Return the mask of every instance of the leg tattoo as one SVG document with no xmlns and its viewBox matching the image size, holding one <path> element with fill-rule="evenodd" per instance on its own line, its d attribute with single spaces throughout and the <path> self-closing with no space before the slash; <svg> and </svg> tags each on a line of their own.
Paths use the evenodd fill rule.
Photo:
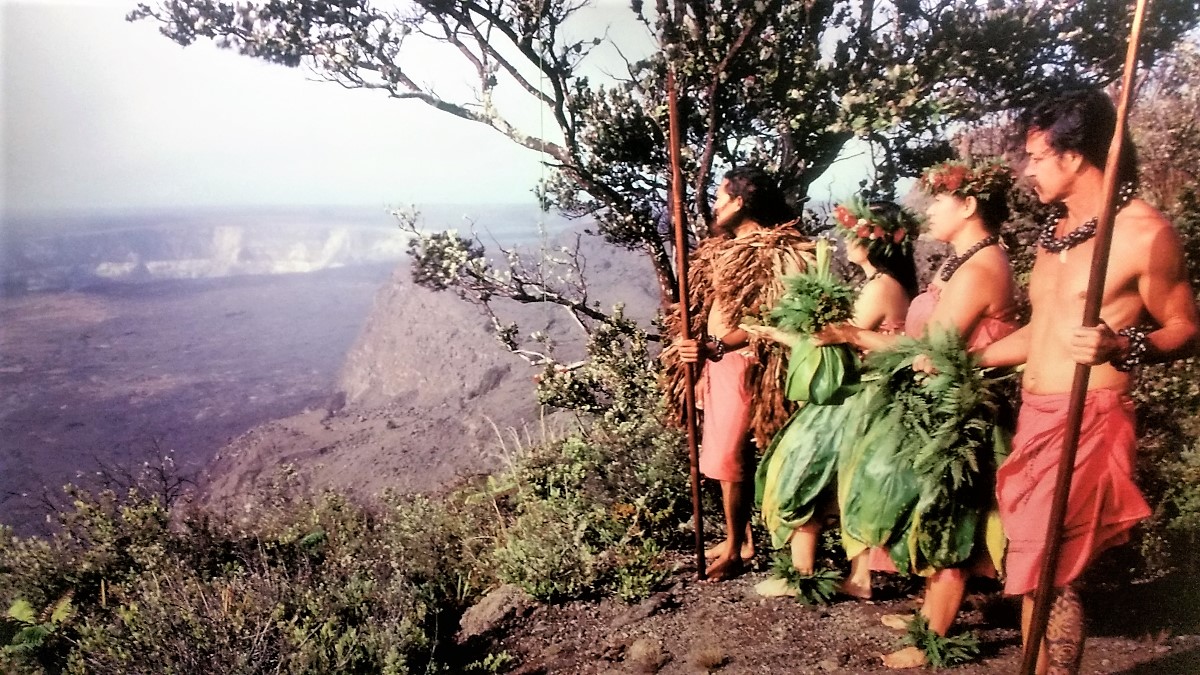
<svg viewBox="0 0 1200 675">
<path fill-rule="evenodd" d="M 1081 600 L 1074 588 L 1068 586 L 1059 591 L 1052 606 L 1044 641 L 1044 647 L 1047 660 L 1047 675 L 1075 675 L 1079 672 L 1084 640 L 1084 618 Z"/>
</svg>

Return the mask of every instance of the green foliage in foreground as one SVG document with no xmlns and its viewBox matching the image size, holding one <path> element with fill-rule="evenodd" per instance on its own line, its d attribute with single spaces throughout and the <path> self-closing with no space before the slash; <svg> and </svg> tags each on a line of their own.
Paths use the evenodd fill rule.
<svg viewBox="0 0 1200 675">
<path fill-rule="evenodd" d="M 91 673 L 191 672 L 388 673 L 459 672 L 472 664 L 456 662 L 452 638 L 461 612 L 491 586 L 510 581 L 544 601 L 613 595 L 632 601 L 646 597 L 668 574 L 662 547 L 683 536 L 678 529 L 688 514 L 685 474 L 671 465 L 678 444 L 674 432 L 644 433 L 640 446 L 602 425 L 523 450 L 510 469 L 481 487 L 463 489 L 443 499 L 389 497 L 368 507 L 331 492 L 309 497 L 295 495 L 282 483 L 242 518 L 172 509 L 135 489 L 123 494 L 73 491 L 74 507 L 61 515 L 61 530 L 51 539 L 3 537 L 0 547 L 0 605 L 15 608 L 4 624 L 0 671 Z M 52 616 L 37 618 L 34 610 L 45 606 Z"/>
<path fill-rule="evenodd" d="M 437 661 L 440 635 L 451 634 L 458 611 L 488 584 L 488 546 L 477 537 L 492 516 L 482 506 L 471 508 L 460 500 L 392 499 L 370 510 L 331 493 L 311 498 L 289 498 L 281 491 L 263 500 L 246 522 L 195 514 L 174 516 L 162 503 L 133 489 L 126 494 L 74 492 L 74 508 L 62 514 L 62 528 L 51 540 L 5 538 L 0 555 L 0 602 L 48 608 L 65 594 L 73 594 L 74 612 L 54 612 L 40 642 L 0 653 L 0 671 L 9 672 L 128 673 L 153 672 L 369 672 L 392 673 L 423 672 Z"/>
<path fill-rule="evenodd" d="M 606 353 L 576 375 L 603 385 L 603 406 L 571 432 L 516 449 L 511 466 L 482 485 L 465 487 L 443 498 L 386 496 L 367 506 L 332 492 L 304 496 L 284 476 L 245 513 L 219 516 L 197 509 L 180 509 L 145 491 L 89 493 L 72 487 L 73 506 L 59 514 L 61 527 L 51 539 L 17 538 L 0 526 L 0 607 L 13 608 L 0 624 L 0 673 L 370 673 L 499 672 L 511 665 L 511 656 L 468 662 L 452 640 L 462 611 L 490 588 L 502 582 L 514 583 L 540 599 L 552 601 L 613 595 L 632 602 L 648 596 L 669 574 L 664 548 L 683 543 L 690 506 L 679 433 L 665 428 L 656 414 L 659 399 L 642 340 L 638 349 L 611 349 L 618 341 L 637 338 L 616 326 L 594 338 L 593 350 Z"/>
<path fill-rule="evenodd" d="M 685 473 L 670 468 L 673 433 L 665 432 L 640 448 L 596 441 L 604 435 L 599 428 L 591 435 L 580 432 L 523 451 L 510 470 L 480 488 L 466 488 L 443 499 L 389 497 L 368 507 L 331 492 L 309 497 L 294 495 L 282 484 L 240 519 L 170 508 L 134 489 L 125 494 L 73 492 L 74 506 L 61 515 L 62 529 L 50 539 L 4 537 L 0 547 L 0 605 L 15 608 L 4 624 L 0 671 L 91 673 L 189 672 L 390 673 L 459 672 L 472 664 L 456 662 L 452 638 L 461 612 L 491 586 L 510 581 L 544 601 L 613 595 L 632 601 L 647 596 L 668 574 L 662 543 L 677 540 L 687 513 Z M 34 608 L 64 606 L 69 608 L 39 620 Z M 631 461 L 617 462 L 618 450 Z"/>
</svg>

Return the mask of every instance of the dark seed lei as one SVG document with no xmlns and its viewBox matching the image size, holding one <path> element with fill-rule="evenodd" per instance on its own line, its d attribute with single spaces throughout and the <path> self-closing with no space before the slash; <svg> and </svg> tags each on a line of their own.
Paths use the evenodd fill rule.
<svg viewBox="0 0 1200 675">
<path fill-rule="evenodd" d="M 866 278 L 860 283 L 858 285 L 855 290 L 860 292 L 872 281 L 884 275 L 886 273 L 882 270 L 877 270 Z"/>
<path fill-rule="evenodd" d="M 1055 236 L 1055 232 L 1058 222 L 1065 214 L 1063 209 L 1059 208 L 1046 219 L 1038 238 L 1038 246 L 1050 253 L 1062 253 L 1075 247 L 1091 239 L 1095 234 L 1098 223 L 1098 217 L 1093 217 L 1060 238 Z M 1135 190 L 1134 182 L 1123 182 L 1120 187 L 1117 200 L 1116 211 L 1121 210 L 1133 198 Z"/>
<path fill-rule="evenodd" d="M 955 255 L 950 257 L 942 268 L 939 277 L 943 282 L 948 282 L 959 267 L 975 254 L 987 247 L 999 243 L 1000 239 L 998 234 L 994 234 L 981 240 L 959 255 Z"/>
</svg>

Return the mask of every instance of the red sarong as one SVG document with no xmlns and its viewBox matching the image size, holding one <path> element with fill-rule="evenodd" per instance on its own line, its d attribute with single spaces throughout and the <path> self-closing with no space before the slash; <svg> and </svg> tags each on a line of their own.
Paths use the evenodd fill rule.
<svg viewBox="0 0 1200 675">
<path fill-rule="evenodd" d="M 751 398 L 747 384 L 747 371 L 752 361 L 738 351 L 726 355 L 722 360 L 706 362 L 701 375 L 703 418 L 699 468 L 702 474 L 714 480 L 733 482 L 747 480 L 746 467 L 750 451 L 749 436 Z"/>
<path fill-rule="evenodd" d="M 1128 541 L 1130 528 L 1152 513 L 1133 479 L 1136 450 L 1133 405 L 1128 396 L 1113 389 L 1096 389 L 1087 393 L 1055 582 L 1056 588 L 1071 583 L 1100 552 Z M 1007 577 L 1004 592 L 1013 595 L 1025 595 L 1036 590 L 1065 431 L 1069 394 L 1038 395 L 1024 392 L 1012 453 L 997 472 L 997 494 L 1001 518 L 1009 543 L 1005 567 Z"/>
</svg>

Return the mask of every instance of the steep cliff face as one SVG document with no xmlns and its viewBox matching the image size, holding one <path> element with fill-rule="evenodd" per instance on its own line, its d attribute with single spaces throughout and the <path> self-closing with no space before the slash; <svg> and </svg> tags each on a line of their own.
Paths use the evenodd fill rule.
<svg viewBox="0 0 1200 675">
<path fill-rule="evenodd" d="M 520 370 L 520 361 L 503 352 L 491 334 L 486 320 L 477 309 L 460 300 L 451 293 L 436 293 L 416 286 L 410 281 L 407 265 L 401 265 L 377 295 L 373 309 L 357 341 L 347 356 L 337 385 L 349 404 L 363 408 L 379 407 L 402 401 L 433 403 L 452 400 L 465 401 L 487 393 L 511 375 L 514 369 Z"/>
<path fill-rule="evenodd" d="M 291 465 L 296 481 L 315 489 L 333 486 L 368 496 L 389 488 L 403 492 L 437 490 L 463 476 L 496 470 L 519 445 L 558 433 L 572 422 L 570 416 L 539 408 L 531 378 L 538 372 L 497 344 L 484 315 L 449 292 L 436 293 L 413 285 L 406 265 L 401 264 L 378 293 L 366 324 L 348 354 L 327 409 L 311 411 L 259 427 L 227 446 L 212 468 L 208 487 L 212 500 L 238 510 L 241 498 L 272 479 L 282 465 Z M 589 243 L 589 275 L 595 300 L 605 306 L 624 301 L 632 316 L 649 318 L 657 305 L 657 292 L 651 268 L 639 255 Z M 524 331 L 542 330 L 550 334 L 568 359 L 582 356 L 583 338 L 560 307 L 503 303 L 499 308 L 506 321 L 516 320 Z"/>
<path fill-rule="evenodd" d="M 338 385 L 348 404 L 367 409 L 400 401 L 431 403 L 451 401 L 464 405 L 495 390 L 506 390 L 514 383 L 522 393 L 519 400 L 531 400 L 530 378 L 536 373 L 525 362 L 504 351 L 493 336 L 490 325 L 480 310 L 449 292 L 434 292 L 412 284 L 407 266 L 402 264 L 376 298 L 374 308 L 358 340 L 347 356 Z M 626 314 L 648 322 L 657 308 L 657 290 L 650 264 L 636 253 L 611 248 L 594 239 L 586 241 L 587 273 L 593 300 L 606 310 L 617 302 L 626 304 Z M 548 304 L 525 305 L 501 300 L 495 306 L 504 321 L 517 321 L 523 332 L 542 331 L 551 336 L 562 361 L 582 357 L 584 336 L 563 308 Z"/>
</svg>

